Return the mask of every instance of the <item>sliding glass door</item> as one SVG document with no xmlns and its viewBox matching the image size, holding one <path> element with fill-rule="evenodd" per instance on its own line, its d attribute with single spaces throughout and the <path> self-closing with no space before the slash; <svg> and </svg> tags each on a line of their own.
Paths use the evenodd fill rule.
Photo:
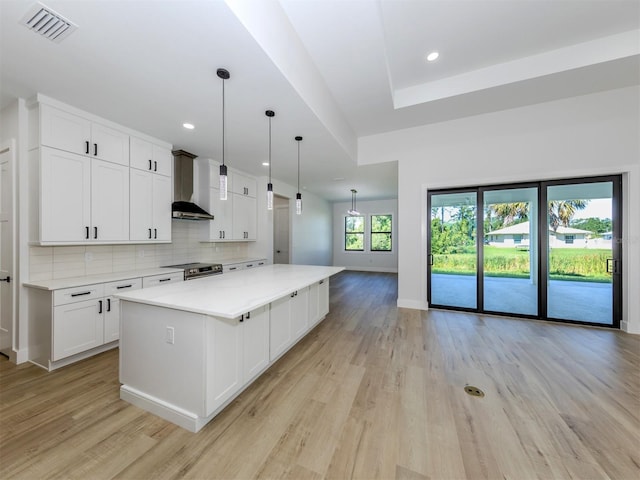
<svg viewBox="0 0 640 480">
<path fill-rule="evenodd" d="M 621 238 L 621 178 L 616 176 L 428 192 L 429 219 L 428 252 L 428 301 L 430 306 L 618 327 L 621 313 L 621 243 L 615 240 Z"/>
<path fill-rule="evenodd" d="M 619 292 L 620 270 L 620 244 L 614 240 L 620 238 L 619 225 L 615 214 L 617 209 L 617 191 L 616 178 L 607 181 L 547 184 L 546 191 L 548 209 L 547 216 L 548 239 L 547 244 L 547 318 L 569 320 L 611 326 L 619 316 L 613 315 L 616 304 L 615 293 Z"/>
<path fill-rule="evenodd" d="M 430 215 L 429 258 L 428 267 L 430 276 L 428 297 L 429 304 L 466 309 L 477 309 L 477 193 L 473 191 L 452 191 L 431 195 L 428 199 Z"/>
<path fill-rule="evenodd" d="M 485 311 L 536 316 L 538 312 L 538 210 L 538 187 L 483 190 L 484 232 L 483 259 L 483 305 Z"/>
</svg>

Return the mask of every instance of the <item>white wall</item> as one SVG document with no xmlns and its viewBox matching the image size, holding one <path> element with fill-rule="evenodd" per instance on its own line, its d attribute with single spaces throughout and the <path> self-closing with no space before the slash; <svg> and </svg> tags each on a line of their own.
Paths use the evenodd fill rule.
<svg viewBox="0 0 640 480">
<path fill-rule="evenodd" d="M 361 164 L 399 160 L 399 167 L 399 306 L 424 309 L 428 307 L 426 300 L 426 193 L 428 189 L 498 183 L 624 173 L 623 209 L 623 329 L 640 334 L 640 270 L 640 129 L 640 86 L 620 89 L 429 125 L 360 138 L 359 155 Z"/>
<path fill-rule="evenodd" d="M 291 218 L 290 241 L 291 263 L 295 264 L 318 265 L 332 265 L 332 208 L 329 202 L 306 191 L 302 191 L 303 209 L 302 215 L 295 215 L 295 204 L 296 188 L 272 178 L 274 193 L 290 199 L 290 214 Z M 258 210 L 257 241 L 249 243 L 249 255 L 267 258 L 269 262 L 273 263 L 273 211 L 268 211 L 266 207 L 266 193 L 267 177 L 258 177 L 258 185 L 257 206 Z"/>
<path fill-rule="evenodd" d="M 357 201 L 357 208 L 360 213 L 365 216 L 365 252 L 348 252 L 344 250 L 344 224 L 347 210 L 351 209 L 351 202 L 338 202 L 333 204 L 333 266 L 344 266 L 350 270 L 389 272 L 398 272 L 398 250 L 397 245 L 398 233 L 398 199 L 389 200 L 367 201 Z M 370 228 L 370 218 L 371 214 L 392 214 L 392 252 L 369 252 L 370 242 L 369 234 Z"/>
</svg>

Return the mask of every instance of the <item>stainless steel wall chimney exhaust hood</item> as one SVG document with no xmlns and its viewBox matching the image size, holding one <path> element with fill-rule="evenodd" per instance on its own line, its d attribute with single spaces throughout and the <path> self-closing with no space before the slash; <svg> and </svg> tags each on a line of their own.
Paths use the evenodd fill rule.
<svg viewBox="0 0 640 480">
<path fill-rule="evenodd" d="M 174 155 L 174 201 L 172 204 L 172 218 L 188 220 L 213 220 L 215 217 L 197 205 L 192 201 L 193 191 L 193 159 L 197 156 L 182 150 L 175 150 L 171 153 Z"/>
</svg>

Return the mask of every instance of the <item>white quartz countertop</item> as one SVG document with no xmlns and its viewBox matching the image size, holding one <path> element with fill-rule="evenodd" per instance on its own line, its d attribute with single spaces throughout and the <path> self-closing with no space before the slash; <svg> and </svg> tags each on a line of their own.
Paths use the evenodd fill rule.
<svg viewBox="0 0 640 480">
<path fill-rule="evenodd" d="M 152 305 L 213 316 L 232 319 L 272 302 L 289 294 L 342 271 L 344 267 L 313 266 L 303 265 L 284 265 L 278 264 L 226 274 L 207 277 L 130 292 L 117 295 L 122 300 Z"/>
<path fill-rule="evenodd" d="M 24 286 L 29 287 L 47 290 L 55 290 L 95 284 L 150 276 L 183 272 L 183 269 L 166 267 L 158 267 L 121 272 L 118 272 L 67 278 L 51 280 L 31 281 L 23 283 Z"/>
</svg>

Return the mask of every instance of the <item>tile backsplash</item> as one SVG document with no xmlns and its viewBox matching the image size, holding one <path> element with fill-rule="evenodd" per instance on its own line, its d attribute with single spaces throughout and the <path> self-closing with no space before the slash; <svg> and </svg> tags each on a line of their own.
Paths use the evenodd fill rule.
<svg viewBox="0 0 640 480">
<path fill-rule="evenodd" d="M 49 247 L 31 246 L 29 253 L 29 269 L 31 281 L 48 280 L 97 274 L 108 273 L 192 262 L 220 262 L 226 259 L 247 257 L 248 247 L 247 243 L 201 243 L 203 223 L 194 221 L 172 220 L 172 244 L 166 244 L 59 246 Z"/>
</svg>

